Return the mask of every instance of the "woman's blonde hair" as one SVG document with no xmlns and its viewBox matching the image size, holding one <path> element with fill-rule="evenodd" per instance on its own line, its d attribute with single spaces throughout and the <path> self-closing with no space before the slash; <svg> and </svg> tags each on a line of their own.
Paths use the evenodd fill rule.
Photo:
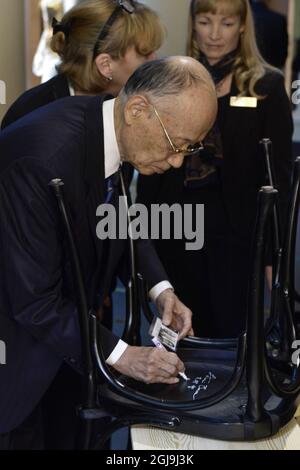
<svg viewBox="0 0 300 470">
<path fill-rule="evenodd" d="M 217 13 L 218 7 L 222 6 L 227 15 L 236 15 L 240 17 L 244 30 L 241 34 L 238 53 L 233 70 L 234 77 L 239 91 L 241 95 L 245 95 L 249 93 L 258 98 L 263 98 L 255 93 L 255 87 L 260 78 L 264 76 L 267 69 L 275 70 L 272 66 L 266 63 L 259 52 L 256 41 L 254 23 L 250 5 L 248 0 L 193 0 L 191 4 L 189 19 L 188 41 L 187 54 L 198 60 L 201 56 L 201 52 L 197 43 L 194 31 L 194 23 L 196 15 L 209 12 L 213 14 Z"/>
<path fill-rule="evenodd" d="M 54 52 L 58 53 L 62 61 L 59 70 L 66 75 L 76 89 L 87 93 L 96 94 L 101 93 L 106 89 L 108 82 L 98 71 L 94 58 L 94 48 L 101 30 L 117 6 L 115 0 L 89 0 L 77 5 L 65 14 L 60 22 L 65 32 L 59 31 L 54 34 L 51 43 L 51 47 Z M 107 53 L 114 59 L 122 58 L 129 47 L 135 47 L 137 53 L 146 56 L 160 48 L 164 39 L 165 31 L 156 13 L 146 6 L 134 1 L 135 12 L 131 14 L 122 10 L 110 28 L 107 36 L 98 44 L 97 55 L 101 53 Z"/>
</svg>

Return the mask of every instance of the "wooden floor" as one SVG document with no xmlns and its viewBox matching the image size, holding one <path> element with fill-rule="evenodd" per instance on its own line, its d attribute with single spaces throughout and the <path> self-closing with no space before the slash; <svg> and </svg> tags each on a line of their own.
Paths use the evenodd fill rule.
<svg viewBox="0 0 300 470">
<path fill-rule="evenodd" d="M 139 426 L 134 426 L 131 430 L 132 444 L 134 450 L 300 450 L 300 406 L 294 419 L 274 437 L 255 442 L 237 442 L 219 441 L 170 432 L 151 427 Z"/>
</svg>

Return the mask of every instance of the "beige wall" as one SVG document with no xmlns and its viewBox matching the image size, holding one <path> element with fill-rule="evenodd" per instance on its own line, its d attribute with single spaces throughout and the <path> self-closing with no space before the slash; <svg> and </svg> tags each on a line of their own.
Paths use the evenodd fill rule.
<svg viewBox="0 0 300 470">
<path fill-rule="evenodd" d="M 176 55 L 185 53 L 186 46 L 187 28 L 190 0 L 140 0 L 155 10 L 160 16 L 168 31 L 168 36 L 165 44 L 160 51 L 161 55 Z"/>
<path fill-rule="evenodd" d="M 24 37 L 24 0 L 0 0 L 0 79 L 6 83 L 6 105 L 0 104 L 0 121 L 8 106 L 25 90 Z M 168 34 L 166 42 L 160 52 L 160 55 L 185 54 L 187 27 L 187 22 L 190 0 L 140 0 L 150 6 L 158 12 L 167 28 Z M 281 10 L 287 7 L 287 0 L 270 0 L 274 7 Z M 25 0 L 28 2 L 34 0 Z M 1 90 L 1 81 L 0 83 L 0 92 Z"/>
<path fill-rule="evenodd" d="M 287 14 L 289 5 L 288 6 L 289 1 L 287 0 L 268 0 L 269 6 L 276 11 L 283 14 Z"/>
<path fill-rule="evenodd" d="M 25 89 L 26 82 L 25 77 L 25 57 L 24 34 L 24 5 L 26 1 L 27 8 L 35 1 L 33 0 L 0 0 L 0 81 L 5 81 L 6 87 L 6 105 L 0 103 L 0 121 L 7 110 L 12 103 Z M 160 52 L 161 55 L 185 54 L 188 11 L 190 0 L 141 0 L 158 12 L 167 28 L 168 32 L 167 40 Z M 27 16 L 31 24 L 29 32 L 33 30 L 33 26 L 30 15 L 27 10 Z M 2 87 L 0 82 L 0 92 Z"/>
<path fill-rule="evenodd" d="M 10 104 L 24 91 L 25 83 L 24 50 L 24 28 L 23 24 L 24 12 L 23 0 L 0 0 L 0 80 L 5 82 L 6 86 L 6 105 L 0 103 L 0 121 Z"/>
</svg>

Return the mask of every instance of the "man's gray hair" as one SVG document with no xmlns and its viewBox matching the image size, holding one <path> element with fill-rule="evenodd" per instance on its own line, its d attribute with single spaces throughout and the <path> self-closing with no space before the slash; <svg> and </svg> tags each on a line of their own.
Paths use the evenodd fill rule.
<svg viewBox="0 0 300 470">
<path fill-rule="evenodd" d="M 155 97 L 162 97 L 168 95 L 177 95 L 191 86 L 201 82 L 207 86 L 209 82 L 194 71 L 190 64 L 183 63 L 173 58 L 163 58 L 147 62 L 142 65 L 133 73 L 120 93 L 120 98 L 125 102 L 130 96 L 142 93 L 148 93 Z"/>
</svg>

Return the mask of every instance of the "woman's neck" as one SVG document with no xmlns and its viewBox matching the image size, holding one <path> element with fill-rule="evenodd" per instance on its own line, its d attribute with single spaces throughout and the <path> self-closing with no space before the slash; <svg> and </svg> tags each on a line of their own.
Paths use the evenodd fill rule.
<svg viewBox="0 0 300 470">
<path fill-rule="evenodd" d="M 80 90 L 75 90 L 75 96 L 92 96 L 92 94 L 90 93 L 85 92 Z"/>
<path fill-rule="evenodd" d="M 223 59 L 223 57 L 218 59 L 211 59 L 207 57 L 207 60 L 210 66 L 214 66 L 215 65 Z"/>
<path fill-rule="evenodd" d="M 226 76 L 224 80 L 222 80 L 216 87 L 217 98 L 221 98 L 229 94 L 231 90 L 233 77 L 233 76 L 232 72 L 231 74 Z"/>
</svg>

